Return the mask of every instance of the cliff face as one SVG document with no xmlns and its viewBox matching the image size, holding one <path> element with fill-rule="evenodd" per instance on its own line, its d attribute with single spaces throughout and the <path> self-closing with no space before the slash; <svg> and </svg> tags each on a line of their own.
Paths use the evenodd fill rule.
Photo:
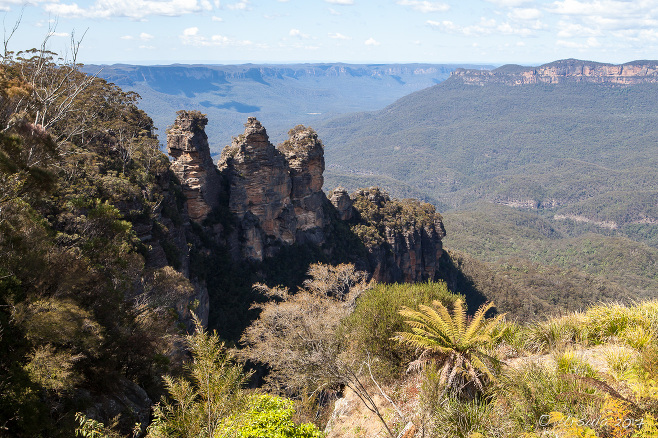
<svg viewBox="0 0 658 438">
<path fill-rule="evenodd" d="M 213 163 L 210 153 L 207 136 L 204 129 L 208 121 L 199 111 L 180 111 L 174 123 L 167 136 L 167 149 L 169 154 L 173 159 L 171 168 L 183 185 L 184 193 L 187 199 L 187 208 L 190 219 L 199 222 L 206 218 L 212 209 L 218 205 L 221 186 L 218 173 Z"/>
<path fill-rule="evenodd" d="M 276 244 L 291 244 L 296 241 L 297 219 L 292 199 L 292 182 L 289 167 L 284 154 L 278 150 L 270 143 L 265 128 L 252 116 L 245 125 L 245 133 L 234 139 L 232 146 L 227 146 L 222 152 L 218 167 L 228 181 L 229 209 L 237 218 L 242 241 L 241 250 L 243 257 L 254 260 L 260 260 L 274 254 Z"/>
<path fill-rule="evenodd" d="M 323 206 L 326 202 L 326 197 L 322 190 L 324 182 L 323 173 L 325 168 L 324 153 L 324 147 L 314 131 L 300 125 L 289 131 L 289 139 L 279 146 L 279 150 L 285 155 L 290 171 L 290 176 L 292 185 L 291 198 L 297 220 L 297 231 L 296 238 L 298 242 L 309 241 L 316 244 L 322 243 L 324 239 L 322 230 L 325 224 L 325 220 Z"/>
<path fill-rule="evenodd" d="M 393 200 L 384 192 L 375 187 L 355 192 L 351 198 L 354 208 L 353 229 L 368 248 L 370 266 L 376 280 L 387 282 L 416 282 L 436 279 L 440 267 L 439 260 L 443 254 L 442 242 L 445 232 L 441 217 L 432 205 L 415 200 Z"/>
<path fill-rule="evenodd" d="M 511 86 L 542 83 L 549 84 L 555 84 L 573 82 L 583 82 L 614 85 L 631 85 L 643 83 L 658 83 L 658 61 L 634 61 L 624 64 L 616 65 L 568 59 L 554 62 L 537 67 L 526 67 L 511 65 L 503 66 L 494 70 L 458 69 L 451 75 L 451 79 L 460 81 L 469 85 L 484 85 L 488 83 L 497 83 Z"/>
</svg>

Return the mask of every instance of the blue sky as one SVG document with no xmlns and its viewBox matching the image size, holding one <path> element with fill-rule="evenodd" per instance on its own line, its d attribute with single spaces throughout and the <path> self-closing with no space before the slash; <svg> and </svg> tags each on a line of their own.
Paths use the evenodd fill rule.
<svg viewBox="0 0 658 438">
<path fill-rule="evenodd" d="M 10 41 L 10 48 L 18 50 L 37 46 L 50 31 L 49 48 L 61 53 L 70 42 L 72 31 L 78 38 L 86 31 L 79 53 L 79 61 L 86 63 L 208 63 L 365 62 L 397 63 L 416 62 L 441 63 L 514 63 L 534 65 L 570 57 L 605 62 L 620 63 L 638 59 L 658 59 L 658 0 L 541 0 L 475 0 L 471 1 L 391 0 L 32 0 L 26 4 L 20 0 L 0 0 L 0 10 L 4 11 L 5 35 L 9 32 L 22 13 L 21 25 Z"/>
</svg>

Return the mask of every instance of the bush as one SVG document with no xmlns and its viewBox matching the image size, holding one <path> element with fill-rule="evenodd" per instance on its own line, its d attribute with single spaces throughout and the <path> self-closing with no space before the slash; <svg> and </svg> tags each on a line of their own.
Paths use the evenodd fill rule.
<svg viewBox="0 0 658 438">
<path fill-rule="evenodd" d="M 577 343 L 587 344 L 588 335 L 588 327 L 585 319 L 582 314 L 578 313 L 568 315 L 557 318 L 550 318 L 544 321 L 534 323 L 525 330 L 525 348 L 530 351 L 537 353 L 542 353 L 554 349 Z"/>
<path fill-rule="evenodd" d="M 511 369 L 505 376 L 501 378 L 497 390 L 497 405 L 500 410 L 501 417 L 506 418 L 499 423 L 508 423 L 507 427 L 511 429 L 505 436 L 522 436 L 522 432 L 538 432 L 539 429 L 547 426 L 546 415 L 552 412 L 567 412 L 575 418 L 595 418 L 598 412 L 590 395 L 592 391 L 583 381 L 576 379 L 569 379 L 555 369 L 551 369 L 542 364 L 530 363 L 519 369 Z"/>
<path fill-rule="evenodd" d="M 629 327 L 634 326 L 649 327 L 650 321 L 640 312 L 634 307 L 629 307 L 616 303 L 602 304 L 590 307 L 585 313 L 586 323 L 589 329 L 591 340 L 597 343 L 602 343 L 613 337 L 618 337 Z"/>
<path fill-rule="evenodd" d="M 265 394 L 252 396 L 250 403 L 252 407 L 244 414 L 240 420 L 242 424 L 238 431 L 238 438 L 320 438 L 325 435 L 312 424 L 307 424 L 295 425 L 292 419 L 294 413 L 293 404 L 290 400 Z"/>
<path fill-rule="evenodd" d="M 376 373 L 385 378 L 396 377 L 413 358 L 413 349 L 391 339 L 396 333 L 406 329 L 403 317 L 397 312 L 404 306 L 415 308 L 420 304 L 429 303 L 436 300 L 451 308 L 458 296 L 450 292 L 444 282 L 427 282 L 412 284 L 379 284 L 362 294 L 357 301 L 356 307 L 353 313 L 344 320 L 342 329 L 348 340 L 351 350 L 357 355 L 364 355 L 368 353 L 376 359 L 374 364 Z"/>
</svg>

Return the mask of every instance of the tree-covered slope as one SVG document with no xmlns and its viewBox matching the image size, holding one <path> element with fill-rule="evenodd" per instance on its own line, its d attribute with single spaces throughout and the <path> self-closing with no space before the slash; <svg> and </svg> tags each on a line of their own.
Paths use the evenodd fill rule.
<svg viewBox="0 0 658 438">
<path fill-rule="evenodd" d="M 515 87 L 499 84 L 469 86 L 452 79 L 408 96 L 378 112 L 356 114 L 332 120 L 318 130 L 327 144 L 327 159 L 330 169 L 369 175 L 372 180 L 382 175 L 402 181 L 453 207 L 476 199 L 528 202 L 553 206 L 565 206 L 611 191 L 656 191 L 655 170 L 658 164 L 656 139 L 658 112 L 658 87 L 650 84 L 616 87 L 590 84 L 530 85 Z"/>
</svg>

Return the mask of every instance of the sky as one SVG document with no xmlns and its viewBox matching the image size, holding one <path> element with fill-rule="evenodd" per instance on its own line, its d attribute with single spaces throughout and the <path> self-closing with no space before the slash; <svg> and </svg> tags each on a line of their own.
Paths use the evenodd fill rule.
<svg viewBox="0 0 658 438">
<path fill-rule="evenodd" d="M 85 64 L 112 63 L 146 64 L 197 63 L 224 64 L 246 63 L 336 62 L 359 63 L 457 63 L 537 65 L 559 59 L 574 58 L 613 63 L 623 63 L 638 59 L 658 59 L 658 0 L 445 0 L 441 1 L 421 0 L 29 0 L 0 0 L 6 40 L 19 19 L 20 24 L 9 40 L 9 48 L 15 51 L 37 47 L 46 39 L 49 49 L 62 54 L 70 49 L 72 40 L 81 41 L 77 60 Z"/>
</svg>

